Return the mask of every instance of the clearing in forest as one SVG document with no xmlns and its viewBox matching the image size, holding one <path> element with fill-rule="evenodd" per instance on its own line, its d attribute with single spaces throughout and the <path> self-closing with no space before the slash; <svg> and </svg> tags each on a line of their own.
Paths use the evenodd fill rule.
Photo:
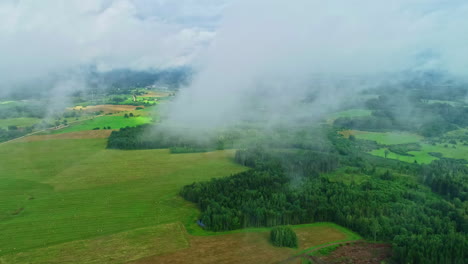
<svg viewBox="0 0 468 264">
<path fill-rule="evenodd" d="M 351 135 L 354 135 L 356 138 L 361 139 L 375 141 L 380 144 L 389 145 L 401 144 L 414 143 L 420 142 L 423 138 L 422 136 L 412 133 L 404 132 L 374 132 L 354 130 L 344 130 L 340 132 L 340 133 L 347 138 Z"/>
<path fill-rule="evenodd" d="M 284 248 L 274 247 L 269 240 L 269 228 L 255 228 L 237 231 L 226 232 L 215 235 L 211 232 L 206 233 L 212 235 L 204 236 L 189 236 L 190 242 L 190 247 L 168 254 L 156 255 L 138 260 L 132 263 L 137 264 L 170 263 L 185 263 L 189 260 L 194 263 L 274 263 L 282 261 L 311 248 L 320 245 L 337 241 L 344 241 L 358 238 L 360 237 L 341 227 L 331 223 L 317 223 L 304 225 L 292 226 L 298 237 L 299 245 L 299 249 Z"/>
</svg>

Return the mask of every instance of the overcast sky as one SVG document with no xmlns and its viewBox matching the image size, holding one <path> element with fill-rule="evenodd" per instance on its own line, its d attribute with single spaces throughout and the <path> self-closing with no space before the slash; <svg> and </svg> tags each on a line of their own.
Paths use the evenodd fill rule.
<svg viewBox="0 0 468 264">
<path fill-rule="evenodd" d="M 144 69 L 173 67 L 190 64 L 201 48 L 207 46 L 215 36 L 217 26 L 226 4 L 225 0 L 39 0 L 0 0 L 0 87 L 7 89 L 9 83 L 36 78 L 52 73 L 90 64 L 96 65 L 101 70 L 120 68 Z"/>
<path fill-rule="evenodd" d="M 329 74 L 376 74 L 414 69 L 442 69 L 461 76 L 467 72 L 468 50 L 468 3 L 464 0 L 331 0 L 327 1 L 309 0 L 278 1 L 274 0 L 64 0 L 0 0 L 0 89 L 7 89 L 11 83 L 34 78 L 84 65 L 95 65 L 101 70 L 120 68 L 145 69 L 174 67 L 182 65 L 194 66 L 201 73 L 193 87 L 204 87 L 204 92 L 211 93 L 218 89 L 224 90 L 248 89 L 247 83 L 280 76 L 287 82 L 292 78 L 297 80 L 314 73 Z M 229 87 L 219 88 L 227 82 Z"/>
</svg>

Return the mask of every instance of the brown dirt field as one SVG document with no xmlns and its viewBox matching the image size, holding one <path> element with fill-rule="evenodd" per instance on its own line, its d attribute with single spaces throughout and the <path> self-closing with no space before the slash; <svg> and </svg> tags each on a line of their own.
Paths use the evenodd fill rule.
<svg viewBox="0 0 468 264">
<path fill-rule="evenodd" d="M 338 248 L 329 255 L 327 256 L 319 257 L 319 259 L 326 263 L 341 264 L 380 264 L 382 261 L 391 257 L 391 245 L 386 244 L 360 242 L 354 244 L 342 246 Z"/>
<path fill-rule="evenodd" d="M 75 139 L 98 138 L 108 138 L 113 130 L 92 130 L 90 131 L 84 131 L 65 133 L 61 134 L 45 135 L 32 135 L 18 140 L 15 142 L 23 142 L 42 141 L 46 140 L 63 139 Z"/>
<path fill-rule="evenodd" d="M 146 94 L 142 95 L 138 95 L 137 97 L 166 97 L 170 95 L 172 93 L 168 92 L 162 92 L 150 91 Z"/>
<path fill-rule="evenodd" d="M 77 106 L 69 108 L 66 109 L 69 110 L 75 110 L 79 111 L 81 109 L 85 112 L 95 112 L 102 111 L 105 113 L 114 113 L 124 111 L 133 111 L 138 106 L 128 105 L 95 105 L 91 106 L 87 106 L 85 107 L 81 106 Z M 145 107 L 143 106 L 139 106 L 143 108 Z"/>
<path fill-rule="evenodd" d="M 238 233 L 236 234 L 201 237 L 191 237 L 190 241 L 191 247 L 186 249 L 181 250 L 174 253 L 146 258 L 140 260 L 132 263 L 138 264 L 167 263 L 175 264 L 180 263 L 275 263 L 291 255 L 295 250 L 287 248 L 276 248 L 271 245 L 268 240 L 268 233 Z"/>
<path fill-rule="evenodd" d="M 269 232 L 254 232 L 252 233 L 241 233 L 212 236 L 190 236 L 190 247 L 173 253 L 145 258 L 131 263 L 135 264 L 176 263 L 271 263 L 277 263 L 288 258 L 298 251 L 298 249 L 280 248 L 272 246 L 269 241 Z M 346 235 L 331 227 L 321 226 L 303 227 L 295 230 L 299 239 L 300 250 L 325 243 L 346 238 Z M 300 258 L 289 263 L 300 263 Z"/>
</svg>

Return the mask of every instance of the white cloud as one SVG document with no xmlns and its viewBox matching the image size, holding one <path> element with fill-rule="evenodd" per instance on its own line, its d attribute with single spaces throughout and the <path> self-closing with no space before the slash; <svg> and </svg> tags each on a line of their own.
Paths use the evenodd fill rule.
<svg viewBox="0 0 468 264">
<path fill-rule="evenodd" d="M 24 1 L 5 1 L 0 4 L 0 76 L 2 81 L 0 88 L 15 82 L 35 78 L 66 69 L 88 64 L 96 64 L 100 69 L 127 68 L 141 69 L 170 67 L 189 64 L 201 48 L 211 41 L 215 34 L 212 29 L 208 29 L 194 23 L 189 25 L 178 20 L 191 14 L 190 10 L 179 10 L 174 7 L 168 9 L 180 13 L 166 14 L 162 15 L 159 10 L 167 9 L 165 5 L 176 6 L 173 2 L 156 1 L 153 5 L 147 1 L 113 0 L 48 0 L 42 1 L 26 0 Z M 216 14 L 203 14 L 197 9 L 193 9 L 194 17 L 213 16 Z M 175 19 L 166 19 L 172 15 Z"/>
<path fill-rule="evenodd" d="M 226 11 L 214 41 L 202 59 L 199 72 L 191 87 L 183 92 L 171 109 L 171 118 L 176 121 L 201 126 L 217 125 L 239 119 L 251 114 L 256 105 L 266 106 L 272 119 L 279 115 L 288 118 L 295 118 L 297 113 L 320 114 L 339 105 L 366 84 L 354 77 L 366 78 L 367 84 L 380 80 L 384 76 L 408 70 L 427 69 L 447 71 L 458 76 L 465 76 L 468 69 L 468 3 L 464 1 L 424 0 L 364 0 L 350 1 L 332 0 L 326 1 L 312 0 L 279 1 L 263 0 L 251 1 L 246 0 L 236 2 Z M 294 114 L 287 116 L 292 111 L 287 107 L 296 106 L 311 91 L 315 91 L 319 99 L 310 109 L 293 110 Z M 255 93 L 267 94 L 249 105 Z"/>
</svg>

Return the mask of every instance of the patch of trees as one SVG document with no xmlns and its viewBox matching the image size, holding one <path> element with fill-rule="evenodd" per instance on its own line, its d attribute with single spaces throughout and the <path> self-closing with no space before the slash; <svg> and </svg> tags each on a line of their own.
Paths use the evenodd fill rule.
<svg viewBox="0 0 468 264">
<path fill-rule="evenodd" d="M 421 146 L 419 144 L 415 143 L 407 143 L 409 144 L 404 144 L 390 145 L 387 147 L 389 151 L 390 151 L 397 154 L 405 156 L 414 156 L 414 155 L 407 153 L 410 151 L 417 151 L 421 150 Z"/>
<path fill-rule="evenodd" d="M 468 201 L 468 168 L 466 165 L 466 161 L 462 161 L 450 159 L 440 159 L 432 162 L 431 164 L 422 166 L 420 177 L 423 183 L 429 186 L 433 191 L 449 198 L 450 199 L 457 199 L 461 202 Z"/>
<path fill-rule="evenodd" d="M 9 126 L 9 128 L 8 129 L 4 129 L 0 128 L 0 142 L 6 141 L 23 136 L 27 134 L 32 132 L 33 128 L 32 127 L 18 128 L 15 126 Z"/>
<path fill-rule="evenodd" d="M 285 226 L 279 226 L 272 228 L 272 229 L 270 233 L 270 240 L 272 244 L 278 247 L 284 247 L 297 248 L 298 246 L 298 240 L 296 234 L 291 227 Z"/>
<path fill-rule="evenodd" d="M 128 127 L 120 129 L 120 131 L 113 131 L 109 137 L 107 147 L 113 149 L 158 149 L 169 148 L 176 153 L 202 152 L 232 147 L 233 146 L 218 138 L 189 138 L 180 134 L 174 133 L 168 130 L 160 129 L 149 124 L 135 127 Z"/>
</svg>

